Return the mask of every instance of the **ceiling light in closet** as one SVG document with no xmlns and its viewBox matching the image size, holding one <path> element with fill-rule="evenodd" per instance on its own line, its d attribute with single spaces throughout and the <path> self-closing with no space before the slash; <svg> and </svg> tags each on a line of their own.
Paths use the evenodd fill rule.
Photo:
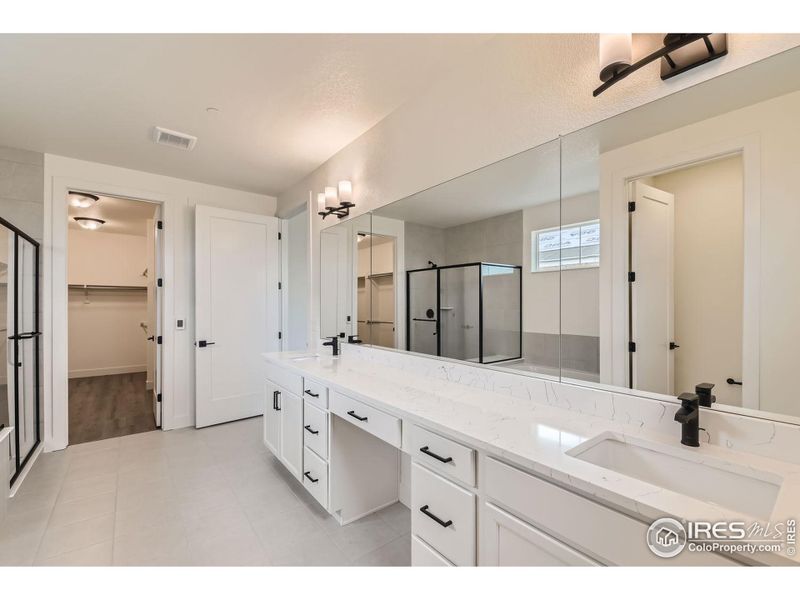
<svg viewBox="0 0 800 600">
<path fill-rule="evenodd" d="M 70 206 L 78 208 L 87 208 L 99 201 L 99 197 L 93 194 L 69 191 L 68 194 L 68 199 Z"/>
<path fill-rule="evenodd" d="M 82 228 L 90 230 L 96 230 L 100 228 L 105 222 L 104 220 L 95 218 L 83 217 L 74 217 L 74 219 Z"/>
</svg>

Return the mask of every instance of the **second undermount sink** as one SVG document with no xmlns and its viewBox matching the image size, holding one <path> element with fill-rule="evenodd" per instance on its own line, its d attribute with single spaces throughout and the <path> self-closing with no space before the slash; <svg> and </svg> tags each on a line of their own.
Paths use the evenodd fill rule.
<svg viewBox="0 0 800 600">
<path fill-rule="evenodd" d="M 715 504 L 755 518 L 770 519 L 783 479 L 774 473 L 760 471 L 703 455 L 693 451 L 607 432 L 589 440 L 567 452 L 570 456 L 610 470 L 695 499 Z"/>
</svg>

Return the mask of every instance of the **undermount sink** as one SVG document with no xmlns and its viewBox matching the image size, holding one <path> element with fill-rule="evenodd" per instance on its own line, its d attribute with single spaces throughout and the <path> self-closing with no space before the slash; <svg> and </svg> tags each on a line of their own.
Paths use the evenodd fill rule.
<svg viewBox="0 0 800 600">
<path fill-rule="evenodd" d="M 783 479 L 776 474 L 755 470 L 679 448 L 615 434 L 609 432 L 591 439 L 567 452 L 570 456 L 610 470 L 695 499 L 715 504 L 756 518 L 770 519 Z"/>
</svg>

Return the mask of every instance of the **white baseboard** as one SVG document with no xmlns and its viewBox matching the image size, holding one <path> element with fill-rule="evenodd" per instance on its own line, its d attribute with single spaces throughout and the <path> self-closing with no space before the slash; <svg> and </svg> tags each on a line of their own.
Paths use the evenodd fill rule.
<svg viewBox="0 0 800 600">
<path fill-rule="evenodd" d="M 146 372 L 146 365 L 133 365 L 129 366 L 125 366 L 109 367 L 93 369 L 86 369 L 70 370 L 68 375 L 69 379 L 78 378 L 133 373 Z"/>
</svg>

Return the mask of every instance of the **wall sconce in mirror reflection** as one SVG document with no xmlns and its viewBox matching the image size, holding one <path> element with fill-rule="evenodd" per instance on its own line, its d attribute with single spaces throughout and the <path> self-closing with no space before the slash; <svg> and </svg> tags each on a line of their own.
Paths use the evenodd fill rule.
<svg viewBox="0 0 800 600">
<path fill-rule="evenodd" d="M 81 227 L 88 230 L 96 230 L 100 228 L 105 222 L 104 220 L 95 218 L 83 217 L 74 217 L 74 219 L 78 224 Z"/>
<path fill-rule="evenodd" d="M 727 34 L 697 33 L 671 33 L 664 36 L 663 47 L 634 63 L 632 61 L 632 34 L 599 34 L 599 76 L 603 84 L 593 91 L 595 98 L 610 87 L 653 61 L 661 59 L 661 79 L 665 80 L 727 55 Z"/>
<path fill-rule="evenodd" d="M 324 192 L 318 193 L 317 197 L 318 205 L 318 214 L 324 219 L 330 215 L 335 215 L 340 219 L 349 215 L 350 208 L 356 206 L 352 201 L 352 183 L 348 180 L 344 180 L 339 182 L 337 187 L 327 186 Z"/>
</svg>

